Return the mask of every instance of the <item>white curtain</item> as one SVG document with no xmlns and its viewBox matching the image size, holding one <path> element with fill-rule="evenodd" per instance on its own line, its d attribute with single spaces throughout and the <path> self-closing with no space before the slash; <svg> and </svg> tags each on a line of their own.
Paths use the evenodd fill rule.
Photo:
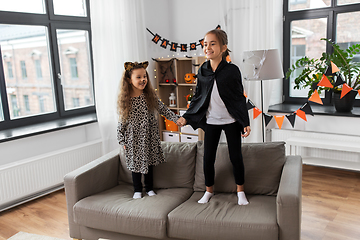
<svg viewBox="0 0 360 240">
<path fill-rule="evenodd" d="M 142 0 L 108 0 L 104 1 L 94 0 L 90 0 L 91 14 L 92 40 L 94 67 L 94 78 L 96 106 L 98 121 L 103 141 L 103 150 L 105 154 L 119 146 L 116 139 L 116 130 L 118 118 L 116 112 L 116 103 L 120 79 L 122 75 L 124 62 L 129 61 L 143 61 L 148 59 L 146 50 L 146 46 L 143 2 Z"/>
<path fill-rule="evenodd" d="M 232 60 L 236 65 L 241 66 L 243 52 L 250 50 L 278 49 L 282 59 L 282 35 L 283 31 L 282 10 L 283 0 L 248 0 L 244 1 L 232 0 L 219 1 L 219 8 L 221 12 L 221 28 L 227 32 L 229 40 L 229 48 L 232 52 L 230 53 Z M 269 104 L 280 103 L 282 95 L 282 80 L 271 80 L 269 81 L 263 81 L 264 91 L 264 111 L 266 114 Z M 260 82 L 244 82 L 245 90 L 249 99 L 251 99 L 258 108 L 261 109 L 261 93 Z M 250 135 L 245 141 L 248 142 L 262 142 L 261 123 L 261 115 L 253 121 L 253 110 L 249 110 L 249 115 L 251 122 L 251 127 L 252 131 Z"/>
</svg>

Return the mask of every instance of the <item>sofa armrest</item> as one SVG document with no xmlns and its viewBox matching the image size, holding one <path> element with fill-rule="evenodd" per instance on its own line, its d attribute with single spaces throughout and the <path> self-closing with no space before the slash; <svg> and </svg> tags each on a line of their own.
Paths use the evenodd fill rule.
<svg viewBox="0 0 360 240">
<path fill-rule="evenodd" d="M 286 156 L 286 161 L 282 173 L 277 197 L 276 201 L 277 207 L 277 220 L 279 227 L 279 239 L 282 240 L 292 239 L 293 240 L 300 240 L 301 230 L 301 218 L 302 184 L 302 160 L 300 156 Z"/>
<path fill-rule="evenodd" d="M 74 222 L 73 217 L 73 206 L 80 200 L 84 198 L 106 190 L 115 187 L 118 183 L 119 165 L 120 161 L 119 156 L 119 150 L 117 149 L 65 175 L 64 182 L 67 206 L 69 224 L 70 236 L 77 238 L 81 235 L 80 234 L 79 226 Z"/>
</svg>

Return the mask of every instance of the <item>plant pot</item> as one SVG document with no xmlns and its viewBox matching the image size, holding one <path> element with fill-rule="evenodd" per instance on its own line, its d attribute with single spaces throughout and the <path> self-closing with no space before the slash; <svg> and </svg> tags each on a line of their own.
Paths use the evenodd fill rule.
<svg viewBox="0 0 360 240">
<path fill-rule="evenodd" d="M 334 102 L 335 108 L 337 112 L 346 113 L 350 112 L 352 111 L 355 100 L 355 96 L 349 93 L 347 94 L 342 98 L 340 98 L 341 94 L 341 92 L 334 92 L 333 95 Z"/>
</svg>

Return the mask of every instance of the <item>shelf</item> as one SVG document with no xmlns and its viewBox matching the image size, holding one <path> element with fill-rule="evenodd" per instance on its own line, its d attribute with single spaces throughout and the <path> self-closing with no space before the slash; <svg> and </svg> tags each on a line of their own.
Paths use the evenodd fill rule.
<svg viewBox="0 0 360 240">
<path fill-rule="evenodd" d="M 156 71 L 157 89 L 157 93 L 161 101 L 171 110 L 179 114 L 181 110 L 185 111 L 188 109 L 187 106 L 186 96 L 191 93 L 195 93 L 194 92 L 196 88 L 196 84 L 190 83 L 186 83 L 184 78 L 185 74 L 190 73 L 197 73 L 200 65 L 205 61 L 205 57 L 195 57 L 191 58 L 177 58 L 173 61 L 170 59 L 164 59 L 157 61 L 155 65 Z M 193 140 L 193 135 L 198 140 L 203 140 L 204 136 L 204 132 L 200 129 L 197 133 L 191 133 L 181 132 L 179 127 L 179 131 L 170 131 L 166 130 L 165 124 L 162 118 L 159 118 L 159 128 L 161 136 L 161 140 L 163 140 L 163 133 L 169 134 L 170 133 L 179 134 L 180 138 L 181 138 L 181 135 L 186 138 L 186 135 Z M 176 107 L 169 107 L 169 98 L 171 93 L 174 93 L 176 97 Z M 165 79 L 169 79 L 171 82 L 175 78 L 177 83 L 170 82 L 166 84 Z M 184 139 L 185 142 L 189 139 Z"/>
<path fill-rule="evenodd" d="M 195 84 L 181 83 L 179 83 L 178 86 L 189 86 L 194 87 L 197 85 Z"/>
</svg>

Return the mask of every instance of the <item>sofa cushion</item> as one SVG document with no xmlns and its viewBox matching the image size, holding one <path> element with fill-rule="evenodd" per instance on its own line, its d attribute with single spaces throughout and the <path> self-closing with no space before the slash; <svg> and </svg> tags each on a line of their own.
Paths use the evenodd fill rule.
<svg viewBox="0 0 360 240">
<path fill-rule="evenodd" d="M 270 142 L 266 143 L 244 143 L 242 146 L 242 151 L 245 170 L 245 182 L 244 186 L 246 194 L 276 195 L 278 189 L 283 166 L 285 162 L 285 149 L 284 142 Z M 220 143 L 217 152 L 215 166 L 215 181 L 214 190 L 217 192 L 236 192 L 236 187 L 232 165 L 229 158 L 228 148 L 226 143 Z M 194 188 L 195 191 L 205 191 L 205 182 L 203 170 L 203 155 L 204 147 L 203 142 L 198 142 L 195 179 Z"/>
<path fill-rule="evenodd" d="M 214 240 L 225 239 L 229 240 L 234 239 L 250 240 L 259 239 L 278 239 L 278 227 L 276 217 L 276 196 L 248 195 L 249 205 L 243 206 L 237 205 L 237 198 L 236 194 L 230 193 L 215 194 L 207 204 L 200 204 L 196 202 L 201 198 L 203 193 L 198 192 L 194 192 L 191 198 L 169 213 L 168 220 L 168 237 L 187 239 L 203 239 Z"/>
<path fill-rule="evenodd" d="M 161 189 L 157 190 L 157 195 L 152 197 L 146 196 L 140 199 L 133 199 L 133 189 L 131 184 L 121 185 L 101 193 L 82 199 L 74 205 L 74 221 L 78 224 L 88 227 L 108 231 L 138 236 L 156 238 L 166 238 L 167 216 L 169 212 L 189 198 L 193 191 L 189 188 L 183 188 Z"/>
<path fill-rule="evenodd" d="M 154 167 L 154 188 L 170 188 L 185 187 L 192 188 L 194 183 L 195 162 L 196 154 L 197 143 L 175 142 L 162 142 L 162 147 L 166 161 L 166 162 L 158 165 Z M 132 184 L 132 180 L 131 171 L 128 170 L 126 166 L 124 150 L 122 149 L 120 152 L 120 156 L 121 162 L 119 172 L 120 177 L 120 181 L 123 182 Z"/>
</svg>

